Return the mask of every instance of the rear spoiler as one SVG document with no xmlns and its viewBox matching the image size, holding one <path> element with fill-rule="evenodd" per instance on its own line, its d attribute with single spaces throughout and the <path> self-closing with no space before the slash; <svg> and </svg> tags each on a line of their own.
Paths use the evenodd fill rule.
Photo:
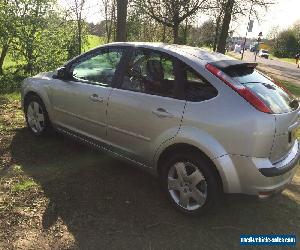
<svg viewBox="0 0 300 250">
<path fill-rule="evenodd" d="M 254 69 L 259 64 L 257 63 L 252 63 L 246 62 L 239 60 L 219 60 L 221 61 L 217 61 L 209 63 L 210 64 L 219 69 L 223 71 L 226 70 L 235 68 L 249 68 Z"/>
</svg>

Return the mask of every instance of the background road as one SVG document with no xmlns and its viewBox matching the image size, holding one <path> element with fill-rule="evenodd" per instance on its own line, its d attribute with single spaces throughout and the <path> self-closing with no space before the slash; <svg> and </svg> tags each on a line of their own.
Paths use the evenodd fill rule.
<svg viewBox="0 0 300 250">
<path fill-rule="evenodd" d="M 276 77 L 280 79 L 289 81 L 298 85 L 300 85 L 300 69 L 294 64 L 289 63 L 280 61 L 275 59 L 266 59 L 258 57 L 257 56 L 257 61 L 255 61 L 259 63 L 259 69 L 266 72 L 276 76 Z M 251 62 L 255 62 L 254 61 L 255 56 L 253 52 L 245 51 L 244 58 L 243 60 Z M 234 53 L 236 58 L 241 55 Z"/>
</svg>

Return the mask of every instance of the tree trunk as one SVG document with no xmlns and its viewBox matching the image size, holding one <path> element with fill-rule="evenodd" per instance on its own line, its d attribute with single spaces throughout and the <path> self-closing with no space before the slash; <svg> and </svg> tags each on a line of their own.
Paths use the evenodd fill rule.
<svg viewBox="0 0 300 250">
<path fill-rule="evenodd" d="M 213 51 L 216 51 L 218 42 L 220 25 L 222 14 L 221 12 L 220 14 L 217 18 L 216 22 L 215 33 L 213 47 Z"/>
<path fill-rule="evenodd" d="M 117 0 L 117 28 L 116 37 L 116 41 L 121 42 L 125 42 L 126 40 L 126 28 L 127 10 L 128 0 Z"/>
<path fill-rule="evenodd" d="M 82 46 L 82 27 L 81 16 L 80 19 L 78 21 L 78 52 L 79 56 L 81 54 Z"/>
<path fill-rule="evenodd" d="M 174 44 L 179 44 L 179 35 L 178 37 L 179 33 L 179 25 L 178 23 L 174 23 L 173 28 L 173 34 Z"/>
<path fill-rule="evenodd" d="M 9 48 L 9 44 L 8 43 L 3 45 L 0 57 L 0 74 L 3 74 L 3 68 L 4 60 L 7 54 Z"/>
<path fill-rule="evenodd" d="M 188 19 L 186 19 L 185 22 L 183 29 L 183 35 L 181 41 L 182 44 L 187 44 L 188 30 Z"/>
<path fill-rule="evenodd" d="M 231 20 L 233 7 L 235 2 L 235 0 L 227 0 L 226 6 L 225 7 L 225 11 L 222 25 L 218 43 L 217 50 L 220 53 L 225 54 L 226 50 L 226 43 Z"/>
<path fill-rule="evenodd" d="M 162 42 L 165 43 L 166 39 L 166 26 L 167 25 L 163 24 L 163 29 Z"/>
</svg>

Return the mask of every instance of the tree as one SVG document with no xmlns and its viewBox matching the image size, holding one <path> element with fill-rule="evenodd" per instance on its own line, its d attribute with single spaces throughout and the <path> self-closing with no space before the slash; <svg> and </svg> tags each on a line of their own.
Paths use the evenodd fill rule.
<svg viewBox="0 0 300 250">
<path fill-rule="evenodd" d="M 25 68 L 26 73 L 33 73 L 33 66 L 37 56 L 35 48 L 38 42 L 37 36 L 46 26 L 46 15 L 51 9 L 52 1 L 42 0 L 21 0 L 19 1 L 15 1 L 15 9 L 19 11 L 16 16 L 16 22 L 15 26 L 16 30 L 16 43 L 14 44 L 14 48 L 24 59 L 26 63 Z"/>
<path fill-rule="evenodd" d="M 274 42 L 273 48 L 273 52 L 275 56 L 280 57 L 288 57 L 293 58 L 300 48 L 300 44 L 299 44 L 296 33 L 293 29 L 290 29 L 280 32 Z"/>
<path fill-rule="evenodd" d="M 278 36 L 279 32 L 279 28 L 281 27 L 277 26 L 273 26 L 270 30 L 268 34 L 267 33 L 267 38 L 270 40 L 275 40 Z"/>
<path fill-rule="evenodd" d="M 220 33 L 219 38 L 217 49 L 218 52 L 225 54 L 226 48 L 226 43 L 228 36 L 230 24 L 232 16 L 232 13 L 235 2 L 235 0 L 227 0 L 226 5 L 225 3 L 224 15 Z"/>
<path fill-rule="evenodd" d="M 126 40 L 126 24 L 127 12 L 128 0 L 117 0 L 117 18 L 116 37 L 116 41 L 121 42 L 127 41 Z"/>
<path fill-rule="evenodd" d="M 70 20 L 75 19 L 77 25 L 76 29 L 77 43 L 77 54 L 81 54 L 82 50 L 83 39 L 84 19 L 83 14 L 86 1 L 87 0 L 71 0 L 73 1 L 69 3 L 69 14 L 71 18 L 72 19 Z"/>
<path fill-rule="evenodd" d="M 74 29 L 76 29 L 77 25 L 76 21 L 68 20 L 62 13 L 58 12 L 50 12 L 46 19 L 46 24 L 45 28 L 38 33 L 36 38 L 37 40 L 35 48 L 35 52 L 36 56 L 34 64 L 34 72 L 46 71 L 53 70 L 62 65 L 66 61 L 72 58 L 77 55 L 77 36 L 74 35 Z"/>
<path fill-rule="evenodd" d="M 105 31 L 107 43 L 109 43 L 111 40 L 113 35 L 115 41 L 115 36 L 116 10 L 116 0 L 102 0 L 102 4 L 104 8 L 104 10 L 103 8 L 105 20 L 101 23 L 105 24 Z"/>
<path fill-rule="evenodd" d="M 205 22 L 199 27 L 192 27 L 191 30 L 190 34 L 189 43 L 194 46 L 204 46 L 213 47 L 215 36 L 215 24 L 213 20 L 209 20 Z"/>
<path fill-rule="evenodd" d="M 242 16 L 250 16 L 248 15 L 255 16 L 259 20 L 259 14 L 261 9 L 267 10 L 270 5 L 275 3 L 271 0 L 225 0 L 222 4 L 222 0 L 215 0 L 217 1 L 221 1 L 221 7 L 219 10 L 223 12 L 222 24 L 220 29 L 220 33 L 218 39 L 217 51 L 221 53 L 225 53 L 226 49 L 226 42 L 228 37 L 231 21 L 235 19 L 236 20 Z"/>
<path fill-rule="evenodd" d="M 156 21 L 161 24 L 168 27 L 172 28 L 173 34 L 173 39 L 174 43 L 179 43 L 179 29 L 181 24 L 188 18 L 196 14 L 201 8 L 205 8 L 204 4 L 207 4 L 208 1 L 202 0 L 135 0 L 136 5 L 143 9 L 143 11 Z"/>
<path fill-rule="evenodd" d="M 33 74 L 42 70 L 53 70 L 65 61 L 78 54 L 78 43 L 77 36 L 74 32 L 77 26 L 77 22 L 69 19 L 69 16 L 65 13 L 58 10 L 55 6 L 55 2 L 47 0 L 15 0 L 14 4 L 17 11 L 16 13 L 14 27 L 15 31 L 13 41 L 11 44 L 11 53 L 14 61 L 18 63 L 19 70 L 24 70 L 26 74 Z"/>
<path fill-rule="evenodd" d="M 297 23 L 296 21 L 292 27 L 292 29 L 295 34 L 297 41 L 298 39 L 298 45 L 300 49 L 300 20 L 297 21 Z"/>
<path fill-rule="evenodd" d="M 213 46 L 212 44 L 213 51 L 216 51 L 219 40 L 220 30 L 221 32 L 221 27 L 224 15 L 224 9 L 225 11 L 224 5 L 225 7 L 226 0 L 214 0 L 212 4 L 210 9 L 208 9 L 207 14 L 208 15 L 211 17 L 211 21 L 215 22 L 214 23 L 214 33 Z"/>
<path fill-rule="evenodd" d="M 127 21 L 127 40 L 132 41 L 148 41 L 153 42 L 157 41 L 168 42 L 172 41 L 172 30 L 164 25 L 156 21 L 144 12 L 144 10 L 138 6 L 137 6 L 135 2 L 129 2 L 128 8 Z"/>
<path fill-rule="evenodd" d="M 0 61 L 0 74 L 3 74 L 3 66 L 5 58 L 8 53 L 10 45 L 13 40 L 15 36 L 16 31 L 15 27 L 16 17 L 16 11 L 14 1 L 10 0 L 0 0 L 0 45 L 2 49 L 1 48 Z"/>
</svg>

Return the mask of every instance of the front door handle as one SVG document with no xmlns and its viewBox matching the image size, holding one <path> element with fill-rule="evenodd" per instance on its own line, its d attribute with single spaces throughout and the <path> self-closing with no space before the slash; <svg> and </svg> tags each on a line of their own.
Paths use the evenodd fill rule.
<svg viewBox="0 0 300 250">
<path fill-rule="evenodd" d="M 89 99 L 93 101 L 94 102 L 101 102 L 101 103 L 105 100 L 101 97 L 100 97 L 96 94 L 91 94 L 93 95 L 89 96 Z"/>
<path fill-rule="evenodd" d="M 174 116 L 173 114 L 168 112 L 168 111 L 163 108 L 157 108 L 157 109 L 152 111 L 152 113 L 160 118 L 173 118 Z"/>
</svg>

